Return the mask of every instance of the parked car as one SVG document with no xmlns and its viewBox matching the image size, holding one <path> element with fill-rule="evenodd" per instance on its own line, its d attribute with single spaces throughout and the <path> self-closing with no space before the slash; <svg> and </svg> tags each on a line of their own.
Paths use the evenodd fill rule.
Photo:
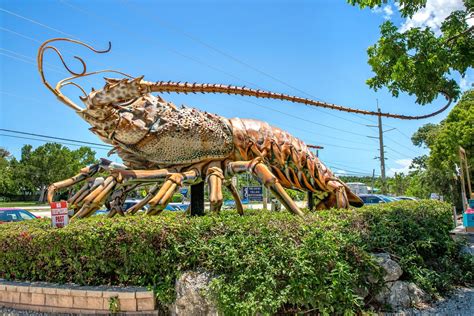
<svg viewBox="0 0 474 316">
<path fill-rule="evenodd" d="M 385 195 L 382 195 L 382 197 L 389 200 L 389 202 L 391 202 L 400 201 L 396 198 L 398 197 L 389 196 Z"/>
<path fill-rule="evenodd" d="M 190 206 L 190 203 L 169 203 L 165 209 L 165 210 L 174 211 L 184 211 L 184 212 L 188 210 Z"/>
<path fill-rule="evenodd" d="M 165 209 L 165 210 L 174 211 L 187 211 L 190 205 L 189 203 L 169 203 Z M 122 209 L 124 210 L 124 211 L 137 204 L 142 200 L 136 199 L 130 199 L 125 201 Z M 109 211 L 109 210 L 105 209 L 101 209 L 101 210 L 96 211 L 94 215 L 107 215 Z M 146 211 L 149 207 L 150 206 L 146 205 L 139 211 Z"/>
<path fill-rule="evenodd" d="M 391 198 L 383 195 L 375 194 L 359 194 L 358 196 L 363 200 L 364 204 L 368 205 L 373 204 L 384 203 L 388 203 L 393 201 Z"/>
<path fill-rule="evenodd" d="M 128 199 L 124 202 L 122 210 L 125 211 L 131 207 L 141 202 L 141 199 Z M 142 210 L 146 210 L 148 208 L 146 204 L 142 209 Z"/>
<path fill-rule="evenodd" d="M 409 200 L 416 201 L 419 199 L 415 197 L 403 196 L 398 196 L 400 197 L 395 197 L 399 200 Z"/>
<path fill-rule="evenodd" d="M 229 209 L 235 209 L 236 207 L 236 205 L 235 200 L 225 200 L 223 203 L 223 207 L 222 207 L 224 210 Z"/>
<path fill-rule="evenodd" d="M 40 218 L 39 216 L 36 216 L 28 211 L 23 209 L 9 208 L 0 208 L 0 224 L 8 222 L 16 222 L 35 219 Z"/>
<path fill-rule="evenodd" d="M 122 209 L 124 211 L 137 204 L 142 200 L 139 199 L 126 199 L 124 203 Z M 96 215 L 107 215 L 109 211 L 109 210 L 105 208 L 103 209 L 98 210 L 93 214 Z M 146 205 L 140 210 L 145 210 L 149 207 Z"/>
</svg>

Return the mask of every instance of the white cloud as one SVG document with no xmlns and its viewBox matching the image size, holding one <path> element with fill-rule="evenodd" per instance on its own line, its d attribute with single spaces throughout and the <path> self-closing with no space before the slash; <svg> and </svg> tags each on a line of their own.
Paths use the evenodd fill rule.
<svg viewBox="0 0 474 316">
<path fill-rule="evenodd" d="M 390 19 L 390 18 L 393 14 L 393 10 L 391 6 L 392 5 L 387 5 L 383 7 L 384 17 L 386 20 Z"/>
<path fill-rule="evenodd" d="M 415 13 L 412 18 L 408 19 L 404 22 L 400 28 L 400 31 L 403 32 L 408 30 L 414 27 L 428 27 L 432 29 L 437 35 L 441 34 L 440 28 L 442 23 L 453 11 L 460 10 L 464 10 L 465 8 L 462 0 L 427 0 L 426 6 Z"/>
<path fill-rule="evenodd" d="M 474 82 L 469 79 L 468 75 L 464 75 L 466 76 L 460 80 L 460 88 L 463 92 L 468 90 L 474 88 Z"/>
<path fill-rule="evenodd" d="M 390 168 L 387 172 L 387 176 L 389 177 L 393 177 L 395 173 L 402 173 L 406 175 L 408 174 L 410 168 L 411 162 L 412 164 L 412 159 L 400 159 L 395 161 L 395 163 L 400 167 L 398 168 Z"/>
<path fill-rule="evenodd" d="M 339 169 L 335 171 L 335 175 L 344 175 L 348 173 L 344 170 Z"/>
<path fill-rule="evenodd" d="M 391 5 L 389 4 L 388 4 L 383 7 L 375 7 L 371 10 L 375 13 L 379 13 L 384 15 L 383 16 L 385 20 L 389 20 L 393 14 L 394 13 Z"/>
</svg>

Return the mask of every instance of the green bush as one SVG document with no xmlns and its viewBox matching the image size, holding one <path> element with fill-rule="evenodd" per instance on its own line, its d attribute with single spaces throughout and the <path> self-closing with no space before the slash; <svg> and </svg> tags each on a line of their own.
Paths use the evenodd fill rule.
<svg viewBox="0 0 474 316">
<path fill-rule="evenodd" d="M 167 213 L 154 217 L 137 216 L 111 219 L 96 217 L 75 222 L 62 229 L 51 228 L 48 219 L 0 225 L 0 278 L 94 285 L 102 284 L 151 286 L 155 289 L 158 301 L 163 304 L 171 303 L 175 297 L 174 282 L 181 273 L 190 270 L 208 271 L 215 276 L 209 293 L 216 301 L 220 310 L 226 314 L 268 314 L 280 312 L 292 313 L 316 310 L 322 313 L 339 314 L 362 311 L 366 303 L 356 294 L 358 289 L 369 289 L 373 294 L 379 284 L 372 285 L 366 280 L 369 274 L 381 276 L 369 253 L 387 251 L 397 258 L 404 271 L 403 278 L 414 282 L 432 294 L 442 293 L 455 284 L 473 284 L 474 262 L 472 257 L 459 255 L 459 245 L 450 238 L 448 233 L 452 224 L 450 205 L 433 201 L 416 202 L 404 201 L 353 210 L 333 210 L 309 214 L 303 220 L 286 212 L 276 213 L 247 211 L 245 216 L 239 216 L 234 212 L 225 212 L 221 215 L 190 218 L 178 213 Z"/>
</svg>

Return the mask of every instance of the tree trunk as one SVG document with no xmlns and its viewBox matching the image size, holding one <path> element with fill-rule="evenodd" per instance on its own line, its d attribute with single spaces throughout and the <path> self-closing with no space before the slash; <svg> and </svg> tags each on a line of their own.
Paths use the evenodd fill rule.
<svg viewBox="0 0 474 316">
<path fill-rule="evenodd" d="M 42 185 L 40 193 L 40 196 L 38 202 L 42 203 L 46 201 L 46 193 L 47 187 L 46 185 Z"/>
</svg>

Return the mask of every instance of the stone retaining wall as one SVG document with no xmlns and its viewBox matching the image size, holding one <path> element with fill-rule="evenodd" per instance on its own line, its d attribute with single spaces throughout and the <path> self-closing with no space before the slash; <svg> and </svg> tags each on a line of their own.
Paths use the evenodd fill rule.
<svg viewBox="0 0 474 316">
<path fill-rule="evenodd" d="M 117 312 L 129 314 L 159 314 L 155 309 L 155 300 L 153 291 L 149 291 L 145 288 L 125 288 L 109 287 L 67 286 L 45 283 L 9 282 L 11 281 L 0 280 L 0 306 L 4 306 L 19 309 L 31 310 L 43 312 L 68 313 L 93 314 L 101 313 L 106 314 L 113 312 Z"/>
</svg>

